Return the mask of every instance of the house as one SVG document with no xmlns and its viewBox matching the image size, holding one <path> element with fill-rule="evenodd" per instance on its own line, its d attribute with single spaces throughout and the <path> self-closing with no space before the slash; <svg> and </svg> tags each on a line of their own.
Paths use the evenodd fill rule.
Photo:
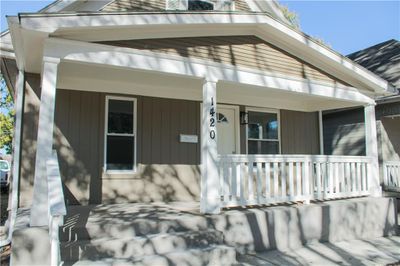
<svg viewBox="0 0 400 266">
<path fill-rule="evenodd" d="M 382 177 L 381 181 L 385 189 L 396 191 L 400 185 L 400 180 L 395 180 L 398 178 L 393 171 L 391 184 L 387 183 L 386 175 L 390 173 L 390 168 L 388 173 L 386 169 L 392 165 L 398 165 L 400 160 L 400 56 L 400 42 L 396 40 L 390 40 L 348 55 L 348 57 L 367 69 L 373 72 L 392 83 L 399 93 L 391 96 L 377 97 L 376 113 L 379 161 L 381 165 Z M 344 155 L 342 154 L 361 155 L 365 155 L 364 126 L 364 122 L 362 109 L 358 108 L 351 108 L 343 110 L 332 110 L 324 113 L 324 142 L 325 154 Z"/>
<path fill-rule="evenodd" d="M 224 214 L 223 208 L 300 201 L 306 204 L 313 200 L 372 196 L 352 204 L 373 205 L 376 212 L 383 212 L 381 220 L 364 215 L 359 216 L 361 223 L 374 224 L 374 235 L 390 233 L 395 223 L 391 199 L 382 199 L 379 179 L 377 134 L 375 124 L 375 97 L 392 95 L 395 91 L 390 83 L 297 30 L 288 24 L 275 2 L 246 0 L 208 1 L 137 0 L 73 1 L 59 0 L 37 13 L 24 13 L 8 17 L 9 31 L 1 35 L 1 66 L 10 87 L 16 96 L 16 122 L 13 169 L 13 189 L 13 210 L 29 208 L 29 227 L 48 226 L 51 237 L 51 256 L 57 261 L 59 217 L 65 215 L 64 197 L 69 211 L 74 214 L 74 206 L 103 204 L 164 202 L 167 206 L 177 202 L 198 202 L 200 214 Z M 322 111 L 361 106 L 365 117 L 366 154 L 359 156 L 323 156 Z M 356 232 L 349 224 L 349 231 L 335 235 L 360 237 L 366 230 Z M 325 230 L 331 221 L 325 214 L 320 236 L 331 240 Z M 287 243 L 302 243 L 308 236 L 303 234 L 301 240 Z M 337 211 L 337 222 L 346 212 Z M 313 219 L 305 225 L 316 229 Z M 346 200 L 331 210 L 347 205 Z"/>
</svg>

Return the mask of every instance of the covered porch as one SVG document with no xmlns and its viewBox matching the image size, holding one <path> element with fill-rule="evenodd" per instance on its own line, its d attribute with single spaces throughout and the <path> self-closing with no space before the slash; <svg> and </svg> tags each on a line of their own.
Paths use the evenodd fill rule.
<svg viewBox="0 0 400 266">
<path fill-rule="evenodd" d="M 186 145 L 198 145 L 198 162 L 196 158 L 196 149 L 191 153 L 189 147 L 185 156 L 195 156 L 191 164 L 199 167 L 199 180 L 193 179 L 199 184 L 200 212 L 205 213 L 219 213 L 222 207 L 243 206 L 295 201 L 305 201 L 371 195 L 380 195 L 375 126 L 374 101 L 360 92 L 356 88 L 340 84 L 288 78 L 284 76 L 200 60 L 164 55 L 158 53 L 91 43 L 52 38 L 47 40 L 43 58 L 42 89 L 40 106 L 31 225 L 47 224 L 44 214 L 47 198 L 43 192 L 47 190 L 45 159 L 50 157 L 54 141 L 54 117 L 57 109 L 56 96 L 58 92 L 79 91 L 103 93 L 105 99 L 103 113 L 106 121 L 103 125 L 104 137 L 100 139 L 101 147 L 105 147 L 109 133 L 106 128 L 108 117 L 109 99 L 131 98 L 134 108 L 141 105 L 142 113 L 133 112 L 133 123 L 139 117 L 143 121 L 148 118 L 143 104 L 137 101 L 136 97 L 155 97 L 164 99 L 194 101 L 194 112 L 198 114 L 199 125 L 195 123 L 177 132 L 170 137 Z M 365 105 L 367 156 L 323 156 L 320 112 L 329 109 Z M 100 176 L 111 178 L 116 175 L 124 180 L 121 185 L 128 184 L 132 176 L 141 177 L 137 162 L 137 148 L 141 147 L 146 136 L 142 131 L 141 144 L 137 144 L 138 132 L 136 123 L 129 134 L 135 144 L 130 169 L 111 169 L 107 162 L 108 157 L 106 148 L 98 168 L 102 166 Z M 299 139 L 295 134 L 286 136 L 286 152 L 282 152 L 283 144 L 281 128 L 282 110 L 312 114 L 314 123 L 302 125 L 292 132 L 302 131 L 303 137 Z M 296 152 L 290 155 L 290 148 L 303 141 L 314 147 L 314 152 Z M 223 128 L 224 116 L 223 111 L 233 110 L 231 118 L 235 121 L 230 128 Z M 151 153 L 158 153 L 161 147 L 152 144 Z M 175 161 L 174 165 L 185 164 L 185 157 Z M 307 135 L 307 127 L 314 127 L 313 134 Z M 178 112 L 187 112 L 189 108 Z M 161 160 L 155 164 L 163 164 Z"/>
</svg>

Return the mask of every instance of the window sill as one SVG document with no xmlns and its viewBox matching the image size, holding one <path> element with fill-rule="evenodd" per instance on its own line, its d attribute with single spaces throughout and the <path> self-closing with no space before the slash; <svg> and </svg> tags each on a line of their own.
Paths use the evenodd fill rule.
<svg viewBox="0 0 400 266">
<path fill-rule="evenodd" d="M 103 171 L 102 177 L 105 178 L 111 178 L 115 177 L 120 178 L 134 178 L 138 173 L 137 169 L 133 169 L 135 170 L 111 170 Z"/>
</svg>

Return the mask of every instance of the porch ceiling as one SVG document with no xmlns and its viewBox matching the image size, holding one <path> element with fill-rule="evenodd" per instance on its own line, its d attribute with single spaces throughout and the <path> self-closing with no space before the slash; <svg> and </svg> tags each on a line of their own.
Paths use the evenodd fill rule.
<svg viewBox="0 0 400 266">
<path fill-rule="evenodd" d="M 154 97 L 172 98 L 189 100 L 202 101 L 202 80 L 185 76 L 172 75 L 151 71 L 143 71 L 112 67 L 66 62 L 61 62 L 59 69 L 57 88 L 62 89 L 104 92 L 109 93 L 138 95 Z M 302 111 L 313 111 L 333 109 L 345 107 L 359 106 L 360 103 L 341 100 L 329 97 L 323 97 L 301 93 L 292 92 L 264 87 L 243 84 L 232 82 L 220 81 L 217 86 L 217 101 L 220 103 L 272 108 Z"/>
</svg>

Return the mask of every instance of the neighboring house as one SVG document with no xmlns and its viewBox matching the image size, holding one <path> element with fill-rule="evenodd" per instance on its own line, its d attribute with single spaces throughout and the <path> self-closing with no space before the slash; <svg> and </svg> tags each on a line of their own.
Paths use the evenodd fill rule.
<svg viewBox="0 0 400 266">
<path fill-rule="evenodd" d="M 103 1 L 66 1 L 60 0 L 37 13 L 25 13 L 8 17 L 9 31 L 1 35 L 1 67 L 9 86 L 16 95 L 16 129 L 13 167 L 13 187 L 20 190 L 14 194 L 14 207 L 30 207 L 30 226 L 48 225 L 48 202 L 65 196 L 67 205 L 101 204 L 128 202 L 200 202 L 201 213 L 219 213 L 222 207 L 256 205 L 318 199 L 328 199 L 370 195 L 380 197 L 377 142 L 375 122 L 375 97 L 393 95 L 395 90 L 388 82 L 295 29 L 288 24 L 273 1 L 237 0 L 217 1 L 165 0 L 155 1 L 125 0 Z M 369 144 L 365 156 L 321 156 L 322 138 L 321 112 L 326 110 L 364 106 L 366 120 L 365 139 Z M 53 187 L 54 175 L 51 158 L 53 149 L 57 152 L 64 193 Z"/>
<path fill-rule="evenodd" d="M 329 111 L 324 113 L 324 144 L 325 154 L 342 155 L 348 154 L 355 155 L 365 155 L 364 114 L 362 108 L 351 108 L 343 110 L 337 110 Z M 395 95 L 377 98 L 376 114 L 379 154 L 379 160 L 381 164 L 390 161 L 400 161 L 400 93 Z M 390 40 L 373 46 L 351 54 L 348 57 L 367 69 L 375 73 L 381 77 L 392 83 L 395 88 L 400 92 L 400 43 L 398 40 Z M 400 187 L 400 179 L 396 184 Z"/>
</svg>

